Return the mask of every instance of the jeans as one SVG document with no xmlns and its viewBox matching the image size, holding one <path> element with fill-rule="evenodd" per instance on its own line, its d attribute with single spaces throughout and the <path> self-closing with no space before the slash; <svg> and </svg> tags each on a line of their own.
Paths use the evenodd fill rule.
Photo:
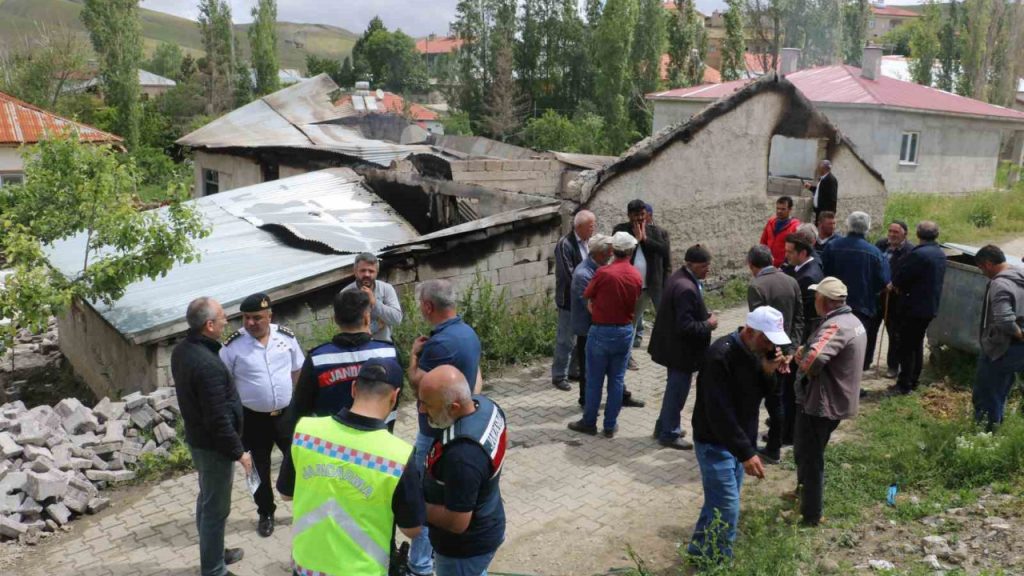
<svg viewBox="0 0 1024 576">
<path fill-rule="evenodd" d="M 794 455 L 797 465 L 797 484 L 802 487 L 801 498 L 801 514 L 805 522 L 815 524 L 821 520 L 823 508 L 824 472 L 824 452 L 831 435 L 838 425 L 839 421 L 807 414 L 801 410 L 796 416 L 794 446 Z"/>
<path fill-rule="evenodd" d="M 274 445 L 284 454 L 289 454 L 292 438 L 289 417 L 283 413 L 276 416 L 244 409 L 243 414 L 245 425 L 243 429 L 242 442 L 244 447 L 251 452 L 253 463 L 260 478 L 261 482 L 254 495 L 258 514 L 262 516 L 273 516 L 276 509 L 271 481 L 271 456 Z"/>
<path fill-rule="evenodd" d="M 608 396 L 605 409 L 603 426 L 605 430 L 614 430 L 622 407 L 625 372 L 634 334 L 633 325 L 615 326 L 604 326 L 592 325 L 588 334 L 586 353 L 587 382 L 583 422 L 589 426 L 596 426 L 597 416 L 599 409 L 606 376 L 607 378 Z"/>
<path fill-rule="evenodd" d="M 1024 343 L 1013 343 L 1005 354 L 996 360 L 990 360 L 983 351 L 979 356 L 972 400 L 976 422 L 986 422 L 990 430 L 1003 421 L 1006 401 L 1013 386 L 1016 373 L 1024 374 Z"/>
<path fill-rule="evenodd" d="M 668 368 L 666 384 L 660 414 L 655 426 L 655 431 L 659 440 L 671 442 L 677 439 L 682 435 L 681 420 L 681 413 L 684 407 L 691 387 L 692 373 Z"/>
<path fill-rule="evenodd" d="M 923 350 L 926 331 L 932 318 L 917 318 L 905 317 L 899 323 L 898 329 L 900 346 L 898 351 L 899 365 L 899 374 L 897 380 L 897 384 L 901 390 L 908 391 L 917 387 L 923 366 Z"/>
<path fill-rule="evenodd" d="M 569 366 L 575 339 L 571 324 L 571 313 L 569 309 L 565 309 L 559 308 L 557 325 L 556 340 L 553 357 L 551 374 L 552 382 L 558 382 L 566 380 L 568 376 Z"/>
<path fill-rule="evenodd" d="M 489 553 L 463 558 L 448 557 L 441 554 L 436 555 L 435 562 L 436 576 L 487 576 L 487 569 L 496 554 L 496 550 Z"/>
<path fill-rule="evenodd" d="M 190 446 L 191 455 L 199 477 L 199 492 L 196 504 L 196 523 L 200 544 L 201 576 L 223 576 L 227 571 L 224 561 L 224 543 L 226 522 L 231 509 L 231 493 L 235 461 L 216 451 Z"/>
<path fill-rule="evenodd" d="M 587 334 L 576 335 L 576 345 L 574 351 L 575 358 L 577 358 L 579 363 L 579 405 L 582 406 L 585 404 L 586 376 L 586 358 Z"/>
<path fill-rule="evenodd" d="M 411 543 L 409 552 L 408 565 L 409 569 L 418 574 L 430 574 L 435 570 L 434 552 L 429 539 L 428 526 L 424 524 L 419 535 Z M 426 458 L 434 441 L 433 437 L 418 432 L 414 447 L 415 453 L 415 464 L 421 477 L 425 475 Z"/>
<path fill-rule="evenodd" d="M 704 502 L 687 551 L 691 555 L 721 560 L 733 557 L 732 544 L 735 540 L 740 511 L 740 494 L 744 476 L 743 464 L 723 446 L 695 441 L 694 449 L 701 473 L 704 496 Z"/>
</svg>

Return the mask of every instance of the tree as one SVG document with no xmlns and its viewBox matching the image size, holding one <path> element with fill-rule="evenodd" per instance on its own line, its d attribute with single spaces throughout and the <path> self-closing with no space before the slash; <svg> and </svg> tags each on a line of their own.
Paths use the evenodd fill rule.
<svg viewBox="0 0 1024 576">
<path fill-rule="evenodd" d="M 868 0 L 851 0 L 842 6 L 844 59 L 845 63 L 860 67 L 863 54 L 863 49 L 866 43 L 866 36 L 868 23 L 870 16 L 870 6 Z"/>
<path fill-rule="evenodd" d="M 728 8 L 724 16 L 726 32 L 726 38 L 722 48 L 722 57 L 721 72 L 723 81 L 735 80 L 743 77 L 746 69 L 745 54 L 746 50 L 742 17 L 742 9 L 741 0 L 727 0 Z"/>
<path fill-rule="evenodd" d="M 604 119 L 608 144 L 616 153 L 622 151 L 635 139 L 636 133 L 627 111 L 627 104 L 630 94 L 630 74 L 628 58 L 631 53 L 633 33 L 635 27 L 637 8 L 636 0 L 608 0 L 595 33 L 595 52 L 592 56 L 596 68 L 595 91 L 595 103 L 599 112 Z"/>
<path fill-rule="evenodd" d="M 481 119 L 481 123 L 484 128 L 493 138 L 505 142 L 515 135 L 521 125 L 526 114 L 527 104 L 522 96 L 513 76 L 513 59 L 512 48 L 508 43 L 498 50 L 494 79 L 489 88 L 487 101 L 484 106 L 484 113 Z"/>
<path fill-rule="evenodd" d="M 139 141 L 140 102 L 140 90 L 138 72 L 139 64 L 142 58 L 142 44 L 141 25 L 138 14 L 138 0 L 86 0 L 80 17 L 90 34 L 93 47 L 99 58 L 99 66 L 105 99 L 117 112 L 115 131 L 124 138 L 130 148 Z"/>
<path fill-rule="evenodd" d="M 161 42 L 154 51 L 152 57 L 147 61 L 142 64 L 143 68 L 158 75 L 177 81 L 181 79 L 182 71 L 182 66 L 185 57 L 181 49 L 178 45 L 165 42 Z"/>
<path fill-rule="evenodd" d="M 757 54 L 761 68 L 766 71 L 777 70 L 783 34 L 783 17 L 786 16 L 786 42 L 788 46 L 803 49 L 806 43 L 806 25 L 807 13 L 805 0 L 795 0 L 787 6 L 783 6 L 781 0 L 746 0 L 747 26 L 751 33 L 756 44 L 767 49 L 761 48 Z"/>
<path fill-rule="evenodd" d="M 991 103 L 1008 107 L 1014 103 L 1019 78 L 1024 70 L 1024 50 L 1021 44 L 1021 29 L 1024 25 L 1024 11 L 1020 0 L 1000 0 L 994 4 L 993 27 L 994 36 L 991 45 L 992 55 L 990 61 L 989 86 L 986 99 Z"/>
<path fill-rule="evenodd" d="M 237 73 L 236 50 L 230 5 L 224 0 L 200 0 L 199 9 L 198 24 L 205 54 L 201 70 L 205 79 L 207 100 L 207 115 L 218 115 L 230 109 L 235 103 L 235 91 L 237 84 L 235 77 Z"/>
<path fill-rule="evenodd" d="M 372 80 L 368 61 L 365 54 L 366 44 L 371 36 L 376 32 L 381 31 L 388 31 L 380 17 L 375 15 L 371 20 L 363 34 L 357 40 L 353 46 L 352 53 L 352 58 L 354 71 L 357 81 L 368 81 Z"/>
<path fill-rule="evenodd" d="M 462 44 L 457 56 L 457 66 L 454 83 L 456 87 L 455 100 L 459 109 L 467 113 L 474 125 L 478 122 L 482 109 L 482 103 L 489 69 L 488 30 L 483 9 L 477 0 L 460 0 L 456 6 L 456 18 L 453 24 L 453 31 Z"/>
<path fill-rule="evenodd" d="M 635 126 L 641 134 L 649 134 L 651 127 L 651 117 L 645 96 L 658 89 L 661 77 L 661 58 L 666 46 L 666 22 L 661 0 L 640 0 L 640 4 L 632 41 L 631 63 L 633 84 L 631 108 Z"/>
<path fill-rule="evenodd" d="M 21 48 L 12 47 L 0 53 L 0 90 L 32 104 L 49 109 L 56 109 L 59 101 L 74 78 L 86 72 L 88 60 L 87 47 L 74 32 L 64 26 L 52 29 L 40 27 L 34 37 Z"/>
<path fill-rule="evenodd" d="M 549 109 L 542 116 L 528 120 L 524 132 L 524 141 L 525 145 L 536 150 L 549 150 L 588 154 L 605 154 L 609 152 L 604 141 L 604 123 L 600 116 L 590 113 L 582 113 L 571 119 Z"/>
<path fill-rule="evenodd" d="M 939 69 L 936 85 L 939 89 L 949 92 L 954 91 L 954 80 L 959 74 L 960 45 L 959 40 L 961 22 L 960 21 L 960 8 L 957 0 L 951 0 L 948 10 L 948 14 L 943 23 L 940 34 Z"/>
<path fill-rule="evenodd" d="M 341 80 L 342 72 L 342 68 L 339 61 L 329 58 L 322 57 L 312 54 L 307 54 L 305 58 L 306 68 L 306 73 L 308 77 L 313 77 L 325 72 L 334 82 L 340 86 L 345 86 Z"/>
<path fill-rule="evenodd" d="M 670 88 L 697 85 L 703 81 L 704 61 L 706 57 L 707 43 L 702 22 L 698 16 L 692 0 L 675 0 L 675 10 L 669 13 L 668 38 L 668 52 L 670 58 L 668 72 Z"/>
<path fill-rule="evenodd" d="M 805 30 L 806 42 L 803 50 L 802 57 L 808 65 L 829 65 L 841 63 L 844 54 L 843 31 L 843 13 L 840 4 L 841 0 L 815 0 L 809 4 L 808 25 Z"/>
<path fill-rule="evenodd" d="M 253 68 L 255 73 L 255 93 L 260 96 L 276 91 L 280 88 L 276 25 L 277 19 L 277 5 L 276 0 L 259 0 L 257 5 L 252 10 L 253 21 L 248 31 Z"/>
<path fill-rule="evenodd" d="M 964 26 L 962 32 L 961 63 L 962 72 L 960 76 L 957 88 L 958 93 L 978 99 L 984 99 L 987 84 L 990 32 L 993 0 L 965 0 L 963 4 L 964 12 Z"/>
<path fill-rule="evenodd" d="M 343 61 L 338 82 L 339 86 L 347 88 L 354 86 L 355 80 L 355 74 L 350 56 L 346 56 Z"/>
<path fill-rule="evenodd" d="M 191 241 L 208 234 L 199 214 L 182 202 L 187 191 L 178 183 L 166 211 L 136 211 L 136 170 L 130 159 L 121 159 L 111 147 L 82 143 L 73 132 L 43 142 L 24 151 L 26 180 L 23 185 L 5 186 L 0 201 L 0 252 L 4 253 L 14 271 L 0 290 L 0 316 L 12 320 L 8 325 L 0 325 L 0 349 L 11 345 L 18 328 L 40 331 L 50 317 L 67 308 L 76 299 L 111 303 L 121 297 L 128 285 L 144 278 L 154 279 L 165 274 L 177 263 L 194 261 L 200 256 Z M 84 232 L 86 240 L 79 273 L 70 278 L 52 268 L 46 260 L 44 249 L 63 239 Z"/>
<path fill-rule="evenodd" d="M 932 85 L 935 60 L 941 49 L 939 34 L 941 23 L 941 15 L 940 8 L 933 1 L 926 5 L 921 17 L 911 24 L 910 49 L 910 60 L 909 65 L 911 76 L 914 82 L 927 86 Z"/>
</svg>

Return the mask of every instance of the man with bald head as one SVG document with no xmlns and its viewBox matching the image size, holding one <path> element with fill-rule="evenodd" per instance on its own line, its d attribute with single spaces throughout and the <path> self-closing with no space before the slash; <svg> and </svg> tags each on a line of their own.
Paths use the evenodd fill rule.
<svg viewBox="0 0 1024 576">
<path fill-rule="evenodd" d="M 558 320 L 555 346 L 552 364 L 552 385 L 560 390 L 569 391 L 571 387 L 568 382 L 570 362 L 575 339 L 572 328 L 572 300 L 571 289 L 573 272 L 580 263 L 586 260 L 589 254 L 588 242 L 595 232 L 596 226 L 596 216 L 590 210 L 581 210 L 575 214 L 573 221 L 573 230 L 561 238 L 556 245 L 554 253 L 555 257 L 555 300 L 558 311 Z"/>
<path fill-rule="evenodd" d="M 437 576 L 483 576 L 504 538 L 505 516 L 499 485 L 501 470 L 507 447 L 507 432 L 505 414 L 496 403 L 481 395 L 472 395 L 465 376 L 454 366 L 442 365 L 426 373 L 418 384 L 419 411 L 426 415 L 429 425 L 439 431 L 428 455 L 424 486 L 430 540 L 435 552 L 434 569 Z"/>
</svg>

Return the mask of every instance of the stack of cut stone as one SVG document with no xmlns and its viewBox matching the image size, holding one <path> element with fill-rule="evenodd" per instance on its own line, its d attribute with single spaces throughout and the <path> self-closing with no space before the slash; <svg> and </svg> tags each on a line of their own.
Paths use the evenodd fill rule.
<svg viewBox="0 0 1024 576">
<path fill-rule="evenodd" d="M 24 543 L 36 543 L 40 535 L 56 531 L 77 515 L 99 512 L 111 503 L 99 494 L 110 485 L 134 479 L 135 473 L 132 469 L 144 453 L 167 457 L 176 437 L 175 422 L 180 415 L 174 389 L 166 386 L 146 395 L 136 392 L 117 402 L 105 398 L 90 409 L 74 398 L 65 399 L 53 407 L 42 405 L 28 410 L 20 400 L 0 406 L 0 539 L 17 539 Z"/>
</svg>

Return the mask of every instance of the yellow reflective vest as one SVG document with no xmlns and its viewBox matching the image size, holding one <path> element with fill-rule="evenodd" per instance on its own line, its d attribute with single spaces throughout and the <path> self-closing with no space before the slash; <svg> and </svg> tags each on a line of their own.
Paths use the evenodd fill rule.
<svg viewBox="0 0 1024 576">
<path fill-rule="evenodd" d="M 346 426 L 330 417 L 305 417 L 298 422 L 293 438 L 291 452 L 296 474 L 293 507 L 294 514 L 292 555 L 295 571 L 304 576 L 385 576 L 388 572 L 393 522 L 392 498 L 414 447 L 385 430 L 363 431 Z"/>
</svg>

